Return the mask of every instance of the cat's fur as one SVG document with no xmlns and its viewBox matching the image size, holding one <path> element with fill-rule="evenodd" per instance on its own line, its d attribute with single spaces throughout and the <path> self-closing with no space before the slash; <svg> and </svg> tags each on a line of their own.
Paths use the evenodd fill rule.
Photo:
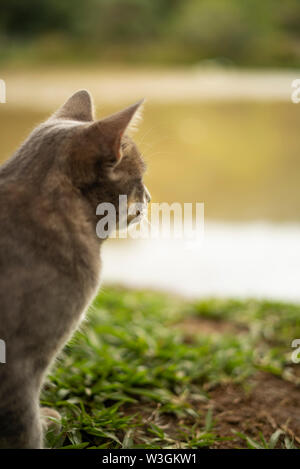
<svg viewBox="0 0 300 469">
<path fill-rule="evenodd" d="M 14 155 L 0 169 L 0 338 L 6 342 L 6 364 L 0 364 L 0 448 L 41 448 L 43 444 L 39 395 L 47 369 L 76 328 L 98 288 L 101 265 L 99 250 L 102 240 L 96 236 L 96 223 L 100 220 L 96 215 L 96 206 L 102 202 L 113 202 L 118 214 L 118 194 L 125 194 L 140 202 L 149 201 L 149 195 L 142 181 L 144 164 L 135 145 L 126 132 L 140 108 L 139 103 L 100 121 L 93 121 L 93 106 L 89 93 L 83 90 L 76 93 L 53 115 L 44 123 L 37 127 Z"/>
</svg>

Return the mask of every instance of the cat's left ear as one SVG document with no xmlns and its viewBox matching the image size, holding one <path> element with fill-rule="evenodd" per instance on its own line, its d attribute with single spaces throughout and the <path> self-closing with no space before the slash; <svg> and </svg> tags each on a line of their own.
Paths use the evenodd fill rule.
<svg viewBox="0 0 300 469">
<path fill-rule="evenodd" d="M 134 129 L 141 116 L 144 99 L 143 99 L 138 102 L 130 106 L 123 110 L 109 116 L 101 120 L 90 125 L 88 129 L 89 135 L 95 140 L 105 145 L 113 159 L 112 163 L 116 163 L 119 162 L 122 156 L 121 143 L 122 136 L 127 132 Z"/>
<path fill-rule="evenodd" d="M 92 98 L 90 94 L 87 90 L 79 90 L 74 94 L 53 114 L 50 119 L 62 119 L 83 121 L 84 122 L 89 121 L 93 121 L 93 113 L 94 115 Z"/>
</svg>

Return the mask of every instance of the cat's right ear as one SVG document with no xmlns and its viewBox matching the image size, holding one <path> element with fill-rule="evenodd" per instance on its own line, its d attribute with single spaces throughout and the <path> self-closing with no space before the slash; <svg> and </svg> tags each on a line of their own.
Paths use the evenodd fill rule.
<svg viewBox="0 0 300 469">
<path fill-rule="evenodd" d="M 85 122 L 89 121 L 93 121 L 93 116 L 94 112 L 92 99 L 90 93 L 86 90 L 79 90 L 68 99 L 49 119 L 59 119 L 76 120 Z"/>
<path fill-rule="evenodd" d="M 92 140 L 97 146 L 102 148 L 102 154 L 104 158 L 107 157 L 109 164 L 114 165 L 120 161 L 122 157 L 121 143 L 122 137 L 135 123 L 140 117 L 142 107 L 144 100 L 142 100 L 122 110 L 88 126 L 86 130 L 86 134 L 91 142 Z"/>
</svg>

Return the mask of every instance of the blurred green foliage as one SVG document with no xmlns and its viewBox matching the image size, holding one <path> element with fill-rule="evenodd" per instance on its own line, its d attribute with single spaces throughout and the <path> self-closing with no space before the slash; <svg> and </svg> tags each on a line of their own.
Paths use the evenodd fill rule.
<svg viewBox="0 0 300 469">
<path fill-rule="evenodd" d="M 50 60 L 56 56 L 73 60 L 94 59 L 105 61 L 115 60 L 139 63 L 182 64 L 192 64 L 210 60 L 214 63 L 248 66 L 300 66 L 300 0 L 187 0 L 183 1 L 175 0 L 84 0 L 27 0 L 23 2 L 16 0 L 0 0 L 0 60 L 10 60 L 23 56 L 24 60 Z"/>
</svg>

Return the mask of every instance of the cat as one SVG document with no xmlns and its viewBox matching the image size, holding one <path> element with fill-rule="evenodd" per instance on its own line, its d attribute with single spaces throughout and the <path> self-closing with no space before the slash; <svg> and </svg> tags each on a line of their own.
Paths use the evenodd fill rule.
<svg viewBox="0 0 300 469">
<path fill-rule="evenodd" d="M 96 225 L 100 218 L 95 213 L 98 204 L 104 202 L 112 204 L 119 215 L 119 195 L 126 195 L 128 199 L 146 205 L 150 200 L 150 195 L 143 182 L 145 164 L 135 144 L 129 135 L 133 123 L 141 112 L 142 101 L 103 119 L 94 122 L 92 98 L 86 90 L 79 90 L 45 122 L 38 126 L 16 152 L 0 169 L 0 339 L 6 343 L 6 364 L 0 363 L 0 448 L 40 448 L 44 447 L 43 424 L 49 416 L 59 418 L 59 414 L 51 409 L 39 409 L 39 395 L 49 367 L 78 326 L 99 287 L 101 265 L 100 248 L 106 236 L 101 239 L 96 235 Z"/>
</svg>

